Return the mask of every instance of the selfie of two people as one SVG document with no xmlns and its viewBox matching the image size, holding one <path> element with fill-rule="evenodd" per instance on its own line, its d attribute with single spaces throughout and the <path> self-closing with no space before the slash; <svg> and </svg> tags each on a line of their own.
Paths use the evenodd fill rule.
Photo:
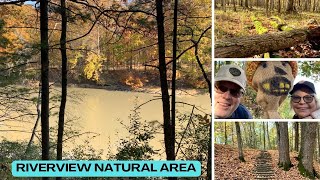
<svg viewBox="0 0 320 180">
<path fill-rule="evenodd" d="M 294 81 L 297 75 L 298 67 L 297 63 L 294 61 L 283 61 L 279 62 L 275 61 L 252 61 L 247 63 L 246 61 L 245 70 L 238 66 L 233 64 L 229 64 L 221 66 L 216 73 L 214 79 L 214 113 L 215 119 L 252 119 L 252 116 L 248 108 L 241 103 L 241 99 L 244 97 L 247 88 L 246 84 L 248 84 L 257 92 L 256 99 L 257 104 L 262 108 L 263 114 L 262 118 L 267 119 L 282 119 L 278 111 L 279 107 L 287 97 L 289 98 L 291 108 L 294 112 L 294 116 L 288 118 L 295 119 L 319 119 L 320 117 L 319 102 L 316 93 L 316 89 L 314 83 L 306 80 L 302 80 L 296 83 Z"/>
</svg>

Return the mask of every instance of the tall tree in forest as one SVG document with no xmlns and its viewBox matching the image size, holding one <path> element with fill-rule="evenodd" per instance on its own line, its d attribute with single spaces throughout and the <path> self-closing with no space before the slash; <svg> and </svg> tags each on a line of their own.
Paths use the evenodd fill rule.
<svg viewBox="0 0 320 180">
<path fill-rule="evenodd" d="M 61 57 L 62 67 L 61 74 L 62 78 L 61 85 L 62 90 L 59 115 L 58 129 L 57 148 L 57 160 L 62 160 L 63 144 L 64 123 L 65 121 L 65 110 L 67 98 L 67 61 L 66 42 L 67 22 L 66 8 L 66 4 L 65 0 L 60 0 L 61 6 L 60 10 L 61 16 L 61 28 L 60 47 Z M 61 177 L 56 177 L 57 180 L 61 179 Z"/>
<path fill-rule="evenodd" d="M 42 160 L 49 160 L 49 150 L 50 146 L 49 141 L 49 55 L 48 32 L 48 0 L 44 0 L 40 2 L 40 17 L 41 51 L 41 104 L 41 132 L 42 156 Z M 48 179 L 47 177 L 43 177 L 43 179 Z"/>
<path fill-rule="evenodd" d="M 170 102 L 168 90 L 167 75 L 166 70 L 167 72 L 165 57 L 165 46 L 164 27 L 164 23 L 163 4 L 163 0 L 156 0 L 157 21 L 158 37 L 158 46 L 159 66 L 158 66 L 160 77 L 160 81 L 162 100 L 162 105 L 164 124 L 163 123 L 164 129 L 164 138 L 167 160 L 174 160 L 175 158 L 174 145 L 175 147 L 175 140 L 172 134 L 171 127 L 172 129 L 172 124 L 170 116 Z"/>
<path fill-rule="evenodd" d="M 281 13 L 281 0 L 278 0 L 277 12 L 280 13 Z"/>
<path fill-rule="evenodd" d="M 244 6 L 245 8 L 249 8 L 248 0 L 245 0 Z"/>
<path fill-rule="evenodd" d="M 227 135 L 227 122 L 224 122 L 224 133 L 225 141 L 225 145 L 227 145 L 228 136 Z"/>
<path fill-rule="evenodd" d="M 266 132 L 268 144 L 268 149 L 271 149 L 271 143 L 269 133 L 269 125 L 268 124 L 270 123 L 266 122 Z"/>
<path fill-rule="evenodd" d="M 265 135 L 266 137 L 265 123 L 266 122 L 262 122 L 263 130 L 263 150 L 266 150 L 266 146 L 265 143 L 266 145 Z"/>
<path fill-rule="evenodd" d="M 313 161 L 314 153 L 316 142 L 316 134 L 318 123 L 319 122 L 301 122 L 301 146 L 299 154 L 299 165 L 298 163 L 300 173 L 305 176 L 311 178 L 315 178 L 316 175 L 313 166 Z"/>
<path fill-rule="evenodd" d="M 242 140 L 241 135 L 240 127 L 239 122 L 235 122 L 237 136 L 238 148 L 239 159 L 241 162 L 245 162 L 245 161 L 242 148 L 243 148 Z"/>
<path fill-rule="evenodd" d="M 175 107 L 176 99 L 176 78 L 177 60 L 177 36 L 178 18 L 178 0 L 174 0 L 174 14 L 173 21 L 174 19 L 173 26 L 173 40 L 172 44 L 173 52 L 172 50 L 173 55 L 172 60 L 172 84 L 171 89 L 172 87 L 171 100 L 171 122 L 172 124 L 170 129 L 174 143 L 175 141 L 175 127 L 176 109 L 176 105 Z M 175 151 L 175 146 L 173 143 L 173 151 Z"/>
<path fill-rule="evenodd" d="M 287 3 L 286 13 L 294 13 L 295 12 L 294 5 L 294 0 L 288 0 Z"/>
<path fill-rule="evenodd" d="M 295 136 L 294 145 L 294 150 L 297 152 L 299 152 L 299 122 L 294 122 L 294 130 L 295 134 L 294 132 Z"/>
<path fill-rule="evenodd" d="M 269 0 L 264 1 L 266 2 L 266 15 L 268 18 L 270 14 L 269 10 L 270 12 L 269 7 Z"/>
<path fill-rule="evenodd" d="M 283 170 L 288 171 L 290 168 L 292 164 L 291 163 L 289 153 L 289 144 L 288 127 L 288 122 L 276 122 L 278 125 L 279 131 L 278 129 L 279 134 L 277 135 L 279 135 L 278 139 L 279 139 L 278 149 L 279 153 L 279 161 L 278 166 L 282 168 Z"/>
</svg>

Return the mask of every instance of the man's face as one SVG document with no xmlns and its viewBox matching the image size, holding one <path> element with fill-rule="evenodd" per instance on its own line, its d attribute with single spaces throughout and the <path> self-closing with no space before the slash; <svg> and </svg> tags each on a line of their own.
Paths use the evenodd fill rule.
<svg viewBox="0 0 320 180">
<path fill-rule="evenodd" d="M 241 88 L 241 87 L 236 84 L 232 82 L 226 81 L 218 81 L 220 82 L 216 82 L 215 86 L 214 97 L 214 114 L 216 118 L 226 118 L 230 117 L 232 113 L 236 110 L 240 103 L 240 99 L 242 95 Z"/>
</svg>

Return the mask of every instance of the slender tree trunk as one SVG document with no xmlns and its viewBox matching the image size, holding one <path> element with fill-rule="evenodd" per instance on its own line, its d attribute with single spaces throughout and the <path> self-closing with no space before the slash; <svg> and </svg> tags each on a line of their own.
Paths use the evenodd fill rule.
<svg viewBox="0 0 320 180">
<path fill-rule="evenodd" d="M 266 2 L 266 14 L 268 18 L 270 14 L 269 11 L 270 11 L 269 8 L 269 0 L 264 1 Z"/>
<path fill-rule="evenodd" d="M 62 79 L 61 86 L 62 90 L 59 115 L 58 129 L 57 152 L 57 160 L 62 160 L 63 146 L 63 136 L 64 130 L 65 114 L 65 110 L 67 98 L 67 61 L 66 42 L 67 22 L 66 8 L 66 4 L 65 0 L 60 0 L 61 6 L 61 11 L 60 9 L 61 15 L 61 20 L 62 18 L 61 27 L 60 48 L 61 53 L 62 69 L 61 73 Z M 61 178 L 62 177 L 58 177 L 55 179 L 60 180 Z"/>
<path fill-rule="evenodd" d="M 245 8 L 249 8 L 248 0 L 245 0 Z"/>
<path fill-rule="evenodd" d="M 316 137 L 316 133 L 318 124 L 317 122 L 301 122 L 301 150 L 299 158 L 299 168 L 300 174 L 304 175 L 310 178 L 314 178 L 316 174 L 314 173 L 313 162 L 313 156 L 315 148 Z"/>
<path fill-rule="evenodd" d="M 263 122 L 262 121 L 263 125 L 263 149 L 266 150 L 266 148 L 265 143 L 266 145 L 265 141 L 266 143 L 265 136 L 266 135 L 265 131 L 266 133 L 265 128 L 265 123 Z"/>
<path fill-rule="evenodd" d="M 266 122 L 266 129 L 267 137 L 268 145 L 268 149 L 271 149 L 271 145 L 269 133 L 268 122 Z"/>
<path fill-rule="evenodd" d="M 295 12 L 294 7 L 294 0 L 288 0 L 287 2 L 287 6 L 286 13 L 291 13 Z"/>
<path fill-rule="evenodd" d="M 236 12 L 236 0 L 233 0 L 233 11 Z"/>
<path fill-rule="evenodd" d="M 232 142 L 232 146 L 235 147 L 234 136 L 234 128 L 233 125 L 231 129 L 232 131 L 231 136 Z"/>
<path fill-rule="evenodd" d="M 297 152 L 299 152 L 299 122 L 295 122 L 294 125 L 295 137 L 294 146 L 294 150 Z"/>
<path fill-rule="evenodd" d="M 225 141 L 225 145 L 227 145 L 227 122 L 224 122 L 224 133 Z"/>
<path fill-rule="evenodd" d="M 318 143 L 318 163 L 320 160 L 320 130 L 319 125 L 318 123 L 317 129 Z"/>
<path fill-rule="evenodd" d="M 173 53 L 172 72 L 172 90 L 171 109 L 171 121 L 172 125 L 170 129 L 172 136 L 173 140 L 173 144 L 172 146 L 174 153 L 175 151 L 175 121 L 176 113 L 175 115 L 176 109 L 176 105 L 175 107 L 176 99 L 176 72 L 177 54 L 177 28 L 178 10 L 178 0 L 174 0 L 174 17 L 173 40 L 172 44 L 173 48 Z M 173 177 L 169 179 L 178 179 L 175 177 Z M 175 160 L 175 156 L 174 154 L 174 158 Z"/>
<path fill-rule="evenodd" d="M 37 117 L 32 133 L 29 141 L 25 152 L 23 160 L 26 156 L 27 156 L 30 150 L 34 137 L 36 133 L 36 128 L 37 130 L 38 125 L 41 115 L 40 104 L 41 106 L 41 86 L 39 83 L 39 89 L 37 103 L 36 109 L 37 107 Z"/>
<path fill-rule="evenodd" d="M 164 18 L 162 0 L 156 0 L 157 21 L 158 37 L 158 45 L 159 67 L 160 81 L 162 100 L 163 115 L 164 123 L 164 138 L 167 160 L 174 160 L 175 158 L 175 154 L 174 149 L 175 141 L 171 131 L 172 125 L 170 115 L 170 102 L 168 90 L 167 75 L 166 70 L 167 72 L 165 57 L 165 47 L 164 26 Z"/>
<path fill-rule="evenodd" d="M 40 14 L 41 48 L 41 92 L 42 90 L 41 97 L 41 136 L 42 136 L 41 140 L 42 148 L 42 160 L 49 160 L 49 150 L 50 146 L 49 141 L 49 55 L 48 32 L 48 0 L 44 0 L 40 2 Z M 43 177 L 42 179 L 48 179 L 47 177 Z"/>
<path fill-rule="evenodd" d="M 253 130 L 253 148 L 256 148 L 257 146 L 257 141 L 255 129 L 255 122 L 252 122 Z"/>
<path fill-rule="evenodd" d="M 245 162 L 245 161 L 242 148 L 243 148 L 241 134 L 239 122 L 235 122 L 237 136 L 238 148 L 239 159 L 241 162 Z"/>
<path fill-rule="evenodd" d="M 279 139 L 279 148 L 278 146 L 279 154 L 279 167 L 281 167 L 286 171 L 290 170 L 291 164 L 289 153 L 289 145 L 288 128 L 288 122 L 278 122 L 279 126 L 279 130 L 280 134 Z"/>
<path fill-rule="evenodd" d="M 281 0 L 278 0 L 277 12 L 280 13 L 281 13 Z"/>
</svg>

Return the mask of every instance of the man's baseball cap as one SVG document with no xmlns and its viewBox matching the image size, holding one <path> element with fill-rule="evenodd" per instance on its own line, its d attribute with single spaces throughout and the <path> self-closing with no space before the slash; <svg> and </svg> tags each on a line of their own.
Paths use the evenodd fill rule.
<svg viewBox="0 0 320 180">
<path fill-rule="evenodd" d="M 246 76 L 244 70 L 237 66 L 238 65 L 228 64 L 230 65 L 225 65 L 221 67 L 220 68 L 216 74 L 216 76 L 214 79 L 215 82 L 222 81 L 227 81 L 232 82 L 238 85 L 245 91 L 246 83 Z"/>
<path fill-rule="evenodd" d="M 315 87 L 313 83 L 308 81 L 302 81 L 304 80 L 300 81 L 293 86 L 293 89 L 289 92 L 291 96 L 295 91 L 296 91 L 304 87 L 310 89 L 311 91 L 312 92 L 316 94 L 316 92 Z"/>
</svg>

